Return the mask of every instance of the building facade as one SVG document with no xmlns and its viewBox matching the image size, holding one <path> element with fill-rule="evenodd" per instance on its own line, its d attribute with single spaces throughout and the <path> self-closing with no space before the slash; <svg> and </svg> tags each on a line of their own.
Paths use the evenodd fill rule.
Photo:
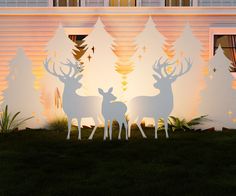
<svg viewBox="0 0 236 196">
<path fill-rule="evenodd" d="M 190 25 L 193 33 L 200 41 L 202 45 L 202 57 L 206 63 L 212 56 L 220 43 L 226 55 L 236 66 L 236 0 L 0 0 L 0 82 L 0 93 L 7 87 L 6 77 L 9 71 L 7 66 L 19 47 L 24 48 L 25 52 L 32 62 L 33 72 L 36 77 L 35 88 L 40 89 L 40 80 L 44 74 L 44 69 L 42 65 L 46 55 L 45 49 L 49 40 L 52 38 L 57 28 L 61 24 L 70 38 L 75 40 L 79 44 L 84 37 L 90 33 L 99 16 L 105 26 L 106 31 L 114 37 L 116 45 L 114 49 L 115 53 L 119 59 L 117 64 L 119 73 L 126 78 L 132 70 L 132 65 L 126 67 L 127 59 L 131 58 L 135 51 L 134 39 L 143 29 L 149 17 L 151 16 L 156 25 L 157 29 L 166 37 L 167 46 L 166 51 L 170 57 L 175 55 L 171 53 L 171 48 L 184 29 L 187 23 Z"/>
</svg>

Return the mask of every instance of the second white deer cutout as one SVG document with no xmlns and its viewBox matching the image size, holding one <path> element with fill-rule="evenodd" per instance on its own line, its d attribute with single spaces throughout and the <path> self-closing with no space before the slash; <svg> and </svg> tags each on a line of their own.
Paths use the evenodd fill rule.
<svg viewBox="0 0 236 196">
<path fill-rule="evenodd" d="M 160 93 L 154 96 L 139 96 L 132 99 L 128 104 L 129 112 L 128 134 L 130 138 L 131 132 L 131 124 L 135 121 L 140 130 L 143 137 L 146 138 L 146 136 L 141 126 L 141 121 L 145 118 L 153 118 L 155 122 L 155 138 L 157 139 L 158 120 L 163 117 L 165 128 L 166 138 L 169 138 L 168 131 L 168 118 L 173 109 L 173 100 L 172 83 L 179 77 L 183 75 L 189 71 L 192 65 L 191 61 L 186 59 L 187 68 L 184 70 L 182 62 L 180 65 L 180 70 L 178 74 L 175 73 L 177 68 L 177 66 L 170 71 L 169 72 L 168 68 L 171 64 L 167 60 L 161 64 L 161 58 L 154 64 L 153 69 L 155 73 L 153 76 L 157 83 L 154 83 L 154 87 L 160 91 Z"/>
<path fill-rule="evenodd" d="M 60 69 L 60 73 L 56 73 L 55 66 L 54 62 L 52 65 L 52 69 L 49 68 L 50 61 L 48 58 L 44 63 L 44 65 L 47 71 L 51 74 L 59 78 L 61 82 L 65 83 L 64 84 L 63 99 L 63 109 L 66 115 L 67 115 L 68 123 L 68 132 L 67 139 L 70 139 L 71 125 L 72 119 L 77 119 L 78 123 L 78 138 L 80 141 L 81 137 L 81 119 L 84 118 L 93 118 L 95 125 L 92 132 L 94 133 L 96 129 L 99 124 L 99 117 L 101 117 L 101 98 L 97 96 L 81 96 L 76 93 L 76 90 L 82 87 L 82 85 L 79 81 L 81 80 L 82 76 L 82 74 L 80 74 L 81 70 L 81 66 L 77 66 L 77 60 L 75 64 L 68 59 L 68 63 L 64 64 L 63 62 L 63 64 L 69 68 L 68 71 L 64 71 L 61 67 Z M 91 139 L 93 138 L 88 138 Z"/>
<path fill-rule="evenodd" d="M 104 136 L 106 135 L 107 137 L 108 129 L 108 121 L 110 121 L 109 136 L 111 141 L 112 139 L 112 122 L 116 119 L 119 125 L 119 132 L 118 139 L 121 139 L 121 132 L 123 124 L 124 124 L 125 129 L 126 141 L 128 138 L 128 133 L 127 124 L 125 116 L 126 111 L 127 113 L 127 108 L 125 104 L 122 102 L 117 102 L 114 100 L 118 99 L 112 94 L 113 88 L 111 88 L 106 92 L 99 88 L 98 90 L 101 95 L 103 96 L 102 107 L 102 114 L 104 118 L 105 121 L 104 126 Z M 104 139 L 106 139 L 105 136 Z M 114 101 L 116 102 L 111 102 Z"/>
</svg>

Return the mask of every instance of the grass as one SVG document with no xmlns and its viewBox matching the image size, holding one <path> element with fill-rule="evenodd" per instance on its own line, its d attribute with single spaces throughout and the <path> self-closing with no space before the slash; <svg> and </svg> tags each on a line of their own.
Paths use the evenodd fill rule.
<svg viewBox="0 0 236 196">
<path fill-rule="evenodd" d="M 150 137 L 145 140 L 141 138 L 140 134 L 137 130 L 132 132 L 133 137 L 128 142 L 115 139 L 111 143 L 110 141 L 102 142 L 102 128 L 95 133 L 94 141 L 89 141 L 86 139 L 91 131 L 90 129 L 83 129 L 82 132 L 83 141 L 77 141 L 77 133 L 73 131 L 71 140 L 66 140 L 66 132 L 61 132 L 42 130 L 27 130 L 19 132 L 0 135 L 0 196 L 16 195 L 29 196 L 38 195 L 58 195 L 56 196 L 75 195 L 148 195 L 235 195 L 236 191 L 236 131 L 210 132 L 178 132 L 170 133 L 170 139 L 165 139 L 163 132 L 159 133 L 159 139 L 154 141 L 154 131 L 150 128 L 146 128 L 145 132 Z M 117 139 L 117 131 L 114 134 Z"/>
</svg>

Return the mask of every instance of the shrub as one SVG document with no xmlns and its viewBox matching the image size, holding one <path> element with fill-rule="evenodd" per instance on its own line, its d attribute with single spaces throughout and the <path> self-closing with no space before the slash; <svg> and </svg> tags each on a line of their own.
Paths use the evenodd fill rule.
<svg viewBox="0 0 236 196">
<path fill-rule="evenodd" d="M 66 117 L 59 117 L 61 118 L 57 118 L 53 120 L 50 122 L 49 122 L 48 126 L 49 130 L 54 130 L 59 132 L 66 131 L 68 128 L 68 122 Z"/>
<path fill-rule="evenodd" d="M 206 117 L 208 116 L 204 115 L 193 119 L 189 121 L 188 121 L 185 119 L 181 119 L 177 117 L 171 116 L 169 116 L 168 123 L 168 129 L 173 130 L 171 131 L 182 130 L 184 131 L 189 130 L 194 130 L 194 126 L 202 124 L 202 122 L 207 120 Z M 164 129 L 164 123 L 162 119 L 159 122 L 159 129 Z"/>
<path fill-rule="evenodd" d="M 4 133 L 9 132 L 13 130 L 16 130 L 18 127 L 23 125 L 26 121 L 34 117 L 24 118 L 19 118 L 21 119 L 16 118 L 20 115 L 20 112 L 18 112 L 12 115 L 8 110 L 8 105 L 6 105 L 4 109 L 3 108 L 0 114 L 0 129 L 1 133 Z"/>
</svg>

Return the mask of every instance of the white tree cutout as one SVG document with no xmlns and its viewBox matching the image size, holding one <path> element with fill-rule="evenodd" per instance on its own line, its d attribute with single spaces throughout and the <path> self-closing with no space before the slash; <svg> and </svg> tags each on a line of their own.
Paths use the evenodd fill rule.
<svg viewBox="0 0 236 196">
<path fill-rule="evenodd" d="M 56 77 L 64 84 L 63 99 L 63 109 L 67 117 L 68 121 L 68 132 L 67 139 L 70 139 L 71 125 L 72 120 L 76 118 L 78 125 L 78 139 L 81 140 L 81 120 L 84 118 L 91 118 L 95 121 L 95 126 L 92 132 L 94 133 L 96 129 L 99 124 L 99 117 L 101 117 L 101 101 L 100 97 L 94 96 L 81 96 L 75 92 L 83 86 L 80 82 L 82 77 L 81 70 L 81 65 L 78 65 L 78 62 L 74 63 L 69 60 L 65 65 L 69 68 L 66 72 L 63 68 L 60 68 L 60 71 L 56 71 L 55 67 L 55 63 L 51 62 L 48 58 L 44 63 L 45 69 L 51 74 Z M 88 139 L 92 139 L 91 137 Z"/>
<path fill-rule="evenodd" d="M 75 61 L 75 57 L 74 56 L 76 50 L 77 52 L 78 48 L 76 47 L 76 43 L 73 42 L 68 36 L 65 32 L 65 31 L 62 25 L 60 24 L 51 40 L 50 39 L 46 47 L 47 55 L 48 53 L 47 57 L 51 59 L 51 61 L 55 63 L 56 69 L 59 70 L 62 65 L 61 62 L 67 62 L 67 59 L 73 62 Z"/>
<path fill-rule="evenodd" d="M 32 63 L 26 55 L 23 48 L 18 48 L 15 57 L 11 61 L 9 65 L 9 74 L 7 77 L 8 87 L 4 90 L 3 95 L 3 106 L 9 105 L 9 111 L 12 113 L 20 112 L 20 116 L 23 118 L 27 118 L 32 116 L 35 117 L 28 121 L 23 125 L 25 127 L 19 127 L 22 128 L 26 127 L 35 128 L 39 128 L 45 124 L 44 119 L 42 114 L 43 110 L 42 105 L 40 101 L 39 93 L 34 87 L 35 78 L 32 72 Z"/>
<path fill-rule="evenodd" d="M 51 40 L 50 39 L 46 47 L 47 55 L 48 59 L 49 57 L 54 64 L 55 62 L 55 67 L 56 71 L 60 71 L 60 68 L 66 69 L 66 67 L 61 64 L 67 62 L 67 60 L 69 60 L 73 62 L 75 61 L 74 54 L 76 50 L 77 50 L 76 45 L 68 36 L 65 32 L 65 31 L 62 25 L 60 24 Z M 42 88 L 42 94 L 41 96 L 44 103 L 44 112 L 47 117 L 49 120 L 60 117 L 64 116 L 61 105 L 61 97 L 63 90 L 63 84 L 60 80 L 56 80 L 52 75 L 47 72 L 46 72 L 41 80 Z"/>
<path fill-rule="evenodd" d="M 176 73 L 177 68 L 175 67 L 168 70 L 171 64 L 167 60 L 161 64 L 161 58 L 154 64 L 153 68 L 154 72 L 153 76 L 155 80 L 154 87 L 160 91 L 159 94 L 152 96 L 139 96 L 134 98 L 129 102 L 128 107 L 129 122 L 128 125 L 128 132 L 129 138 L 131 135 L 131 124 L 135 122 L 138 126 L 139 130 L 140 130 L 143 137 L 146 138 L 146 136 L 141 126 L 141 122 L 145 117 L 152 118 L 155 122 L 155 138 L 157 139 L 158 120 L 163 118 L 164 122 L 166 137 L 167 138 L 169 137 L 168 132 L 168 118 L 174 106 L 173 99 L 174 96 L 172 90 L 172 85 L 178 77 L 182 76 L 187 73 L 190 69 L 192 65 L 190 59 L 186 60 L 187 68 L 183 68 L 183 66 L 181 63 L 181 67 L 178 73 Z"/>
<path fill-rule="evenodd" d="M 125 128 L 125 136 L 127 141 L 128 139 L 128 133 L 127 124 L 125 116 L 125 114 L 127 111 L 127 107 L 124 103 L 115 101 L 117 98 L 112 94 L 113 88 L 108 88 L 110 89 L 106 92 L 99 88 L 98 90 L 100 95 L 104 96 L 103 97 L 102 106 L 102 114 L 104 118 L 104 141 L 108 135 L 108 127 L 110 123 L 109 134 L 110 140 L 112 140 L 112 124 L 114 120 L 118 120 L 117 121 L 119 125 L 119 131 L 118 138 L 120 141 L 121 137 L 121 133 L 123 124 Z"/>
<path fill-rule="evenodd" d="M 204 125 L 201 126 L 201 128 L 208 128 L 215 127 L 216 130 L 220 130 L 224 127 L 231 128 L 236 128 L 236 106 L 235 102 L 236 98 L 236 91 L 232 87 L 233 77 L 230 72 L 229 69 L 232 63 L 225 55 L 223 50 L 220 45 L 217 50 L 215 54 L 209 62 L 209 74 L 206 80 L 206 87 L 203 91 L 201 95 L 202 95 L 202 99 L 200 109 L 201 114 L 208 115 L 207 117 L 211 121 L 206 121 Z"/>
<path fill-rule="evenodd" d="M 134 55 L 132 59 L 133 59 L 135 65 L 134 69 L 128 76 L 127 82 L 128 82 L 127 96 L 130 99 L 136 96 L 143 95 L 156 95 L 156 89 L 152 87 L 155 80 L 151 76 L 153 72 L 152 66 L 155 62 L 155 61 L 161 57 L 166 60 L 167 56 L 163 49 L 166 42 L 166 38 L 157 30 L 156 25 L 152 19 L 152 17 L 149 17 L 147 22 L 142 32 L 141 31 L 135 39 L 135 42 L 137 46 L 137 50 Z M 138 89 L 137 87 L 138 84 Z"/>
<path fill-rule="evenodd" d="M 181 63 L 186 56 L 192 59 L 193 65 L 189 73 L 185 75 L 173 84 L 174 100 L 175 107 L 174 108 L 172 114 L 177 117 L 191 119 L 199 114 L 199 110 L 198 112 L 200 101 L 200 93 L 204 85 L 204 81 L 203 68 L 204 62 L 201 57 L 202 51 L 201 52 L 202 47 L 200 42 L 193 34 L 191 28 L 189 24 L 187 24 L 179 38 L 178 38 L 174 44 L 175 55 L 174 58 L 180 66 Z"/>
<path fill-rule="evenodd" d="M 83 46 L 85 46 L 86 51 L 80 61 L 84 63 L 84 72 L 83 83 L 86 95 L 98 95 L 97 89 L 100 88 L 107 89 L 111 86 L 115 87 L 114 88 L 114 94 L 117 96 L 121 96 L 122 87 L 121 83 L 121 79 L 119 75 L 115 69 L 115 63 L 117 59 L 116 55 L 113 51 L 114 41 L 113 37 L 105 30 L 104 25 L 99 17 L 92 30 L 87 37 L 84 38 Z"/>
</svg>

